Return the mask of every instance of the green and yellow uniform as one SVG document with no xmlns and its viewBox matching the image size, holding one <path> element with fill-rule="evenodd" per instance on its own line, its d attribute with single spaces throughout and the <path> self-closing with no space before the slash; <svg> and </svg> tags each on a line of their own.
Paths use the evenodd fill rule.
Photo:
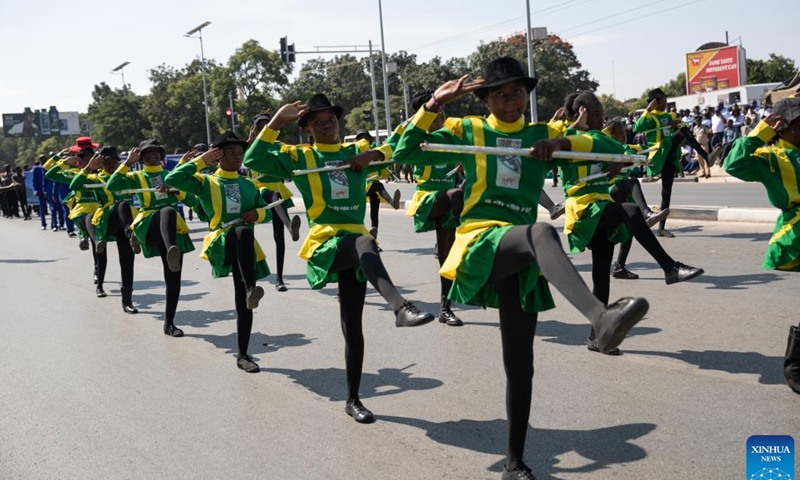
<svg viewBox="0 0 800 480">
<path fill-rule="evenodd" d="M 675 167 L 675 171 L 679 172 L 681 167 L 680 160 L 680 149 L 675 149 L 672 158 L 667 158 L 673 143 L 673 138 L 672 136 L 675 131 L 671 125 L 672 121 L 676 118 L 674 113 L 654 110 L 650 112 L 645 111 L 634 124 L 634 132 L 646 132 L 645 136 L 648 148 L 657 147 L 659 151 L 663 151 L 662 155 L 650 154 L 650 163 L 647 168 L 650 176 L 660 174 L 664 166 L 667 161 L 672 161 Z"/>
<path fill-rule="evenodd" d="M 368 167 L 357 173 L 349 169 L 293 176 L 292 170 L 307 169 L 338 165 L 355 155 L 370 150 L 369 143 L 363 139 L 353 143 L 301 145 L 285 145 L 277 140 L 279 132 L 265 127 L 247 151 L 245 155 L 244 165 L 252 171 L 285 179 L 293 179 L 304 200 L 309 227 L 309 232 L 298 255 L 307 261 L 307 278 L 312 289 L 321 289 L 329 282 L 338 281 L 338 275 L 329 271 L 334 261 L 338 244 L 345 235 L 369 235 L 364 225 L 366 205 L 365 185 L 366 178 L 385 167 Z M 380 147 L 386 159 L 392 155 L 388 148 Z M 367 281 L 359 268 L 357 272 L 359 280 Z"/>
<path fill-rule="evenodd" d="M 72 191 L 62 202 L 66 205 L 70 206 L 70 211 L 69 218 L 77 223 L 82 233 L 84 233 L 82 224 L 79 219 L 86 215 L 94 215 L 96 211 L 100 208 L 100 200 L 95 189 L 80 188 L 76 189 L 71 186 L 73 179 L 80 174 L 80 170 L 69 165 L 55 156 L 54 165 L 46 171 L 45 177 L 53 181 L 69 185 Z"/>
<path fill-rule="evenodd" d="M 414 195 L 405 215 L 414 217 L 414 232 L 421 232 L 436 230 L 436 222 L 428 219 L 435 202 L 436 193 L 455 188 L 455 176 L 447 177 L 448 173 L 456 167 L 457 163 L 450 163 L 446 164 L 414 165 L 414 175 L 417 181 Z M 394 149 L 397 145 L 409 122 L 405 122 L 396 128 L 392 135 L 388 138 L 386 143 Z M 458 227 L 451 210 L 442 217 L 442 228 L 453 229 Z"/>
<path fill-rule="evenodd" d="M 197 200 L 194 195 L 183 193 L 142 192 L 136 194 L 139 200 L 140 210 L 135 218 L 131 227 L 135 234 L 141 241 L 142 252 L 146 259 L 160 255 L 160 248 L 148 245 L 146 240 L 153 213 L 166 206 L 174 207 L 181 201 L 190 207 L 197 205 Z M 121 164 L 108 180 L 106 188 L 111 191 L 135 189 L 155 188 L 166 184 L 165 179 L 167 172 L 160 166 L 144 166 L 143 170 L 132 172 L 126 165 Z M 176 245 L 181 252 L 185 254 L 194 250 L 194 246 L 189 236 L 189 229 L 182 217 L 177 214 L 176 219 Z"/>
<path fill-rule="evenodd" d="M 165 181 L 169 186 L 196 196 L 204 211 L 211 216 L 209 223 L 210 233 L 204 237 L 203 248 L 200 256 L 211 264 L 213 278 L 229 276 L 233 266 L 225 264 L 226 251 L 225 247 L 226 237 L 230 229 L 243 223 L 235 223 L 224 228 L 221 225 L 237 220 L 243 213 L 255 209 L 258 213 L 257 223 L 262 223 L 271 219 L 271 212 L 266 209 L 266 203 L 263 199 L 255 182 L 234 172 L 218 169 L 211 175 L 201 173 L 207 166 L 204 160 L 200 157 L 177 166 L 166 176 Z M 264 278 L 270 274 L 265 255 L 258 242 L 254 239 L 256 257 L 255 280 Z M 253 224 L 247 224 L 248 228 L 253 229 Z"/>
<path fill-rule="evenodd" d="M 522 118 L 513 123 L 504 123 L 493 116 L 483 117 L 449 118 L 444 127 L 430 134 L 426 132 L 438 114 L 427 111 L 422 107 L 403 134 L 394 153 L 395 161 L 416 165 L 426 165 L 462 163 L 465 175 L 464 206 L 454 244 L 440 271 L 443 277 L 454 280 L 448 298 L 454 302 L 498 308 L 498 296 L 496 290 L 487 284 L 494 262 L 496 251 L 504 234 L 515 225 L 530 225 L 536 223 L 539 195 L 547 173 L 555 165 L 567 165 L 564 161 L 547 162 L 514 156 L 470 155 L 424 152 L 418 147 L 423 142 L 464 145 L 530 148 L 537 141 L 560 136 L 560 132 L 551 128 L 545 123 L 525 124 Z M 554 307 L 547 281 L 540 275 L 539 266 L 535 263 L 519 273 L 520 296 L 523 310 L 529 312 L 543 311 Z"/>
<path fill-rule="evenodd" d="M 115 241 L 117 237 L 108 234 L 108 228 L 111 211 L 116 204 L 124 200 L 132 201 L 131 195 L 126 195 L 116 194 L 104 187 L 90 190 L 95 196 L 99 204 L 99 208 L 94 213 L 92 219 L 92 223 L 96 228 L 97 241 Z M 97 174 L 88 174 L 81 169 L 73 178 L 70 187 L 73 191 L 90 191 L 82 188 L 88 184 L 106 184 L 111 175 L 103 171 Z M 131 211 L 133 216 L 138 215 L 138 210 L 131 205 Z"/>
<path fill-rule="evenodd" d="M 774 147 L 766 144 L 775 137 L 775 132 L 766 122 L 761 121 L 749 135 L 735 140 L 731 149 L 724 162 L 724 170 L 731 175 L 746 181 L 760 182 L 765 186 L 770 203 L 781 211 L 763 263 L 763 268 L 790 271 L 800 271 L 800 189 L 800 148 L 782 139 Z"/>
<path fill-rule="evenodd" d="M 287 209 L 293 207 L 294 203 L 291 199 L 294 195 L 283 182 L 281 178 L 266 174 L 257 174 L 253 171 L 252 178 L 256 183 L 260 191 L 267 189 L 274 192 L 278 192 L 281 198 L 286 200 L 281 205 Z"/>
<path fill-rule="evenodd" d="M 578 181 L 587 176 L 600 173 L 609 165 L 602 162 L 572 164 L 561 168 L 565 195 L 565 219 L 564 231 L 567 235 L 571 253 L 578 253 L 584 251 L 590 243 L 606 205 L 613 202 L 610 192 L 611 186 L 608 176 L 585 181 Z M 625 147 L 609 136 L 599 131 L 591 131 L 577 135 L 563 137 L 570 141 L 572 151 L 618 154 L 625 153 Z M 608 232 L 611 243 L 621 243 L 630 239 L 630 233 L 624 225 L 612 229 Z"/>
</svg>

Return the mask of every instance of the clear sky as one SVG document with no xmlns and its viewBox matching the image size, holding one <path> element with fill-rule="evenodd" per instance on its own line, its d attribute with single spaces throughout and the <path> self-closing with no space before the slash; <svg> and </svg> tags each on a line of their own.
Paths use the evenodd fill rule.
<svg viewBox="0 0 800 480">
<path fill-rule="evenodd" d="M 256 39 L 267 48 L 277 49 L 280 36 L 287 36 L 300 52 L 321 45 L 361 45 L 370 40 L 380 45 L 378 0 L 295 1 L 259 0 L 140 0 L 128 2 L 89 0 L 0 0 L 0 112 L 22 112 L 25 107 L 40 108 L 56 105 L 61 111 L 87 111 L 93 85 L 103 81 L 121 87 L 121 77 L 108 72 L 125 61 L 132 62 L 124 71 L 126 81 L 137 94 L 149 92 L 148 69 L 163 63 L 180 67 L 199 54 L 199 41 L 182 35 L 205 20 L 213 23 L 204 30 L 205 56 L 223 62 L 247 39 Z M 531 0 L 532 27 L 543 26 L 573 43 L 580 62 L 600 82 L 599 93 L 613 93 L 621 99 L 640 95 L 645 88 L 663 83 L 684 69 L 684 54 L 707 42 L 724 40 L 727 29 L 731 44 L 742 42 L 749 58 L 763 59 L 772 52 L 792 58 L 800 66 L 800 37 L 798 33 L 797 0 L 748 1 L 740 0 Z M 386 52 L 405 50 L 424 61 L 436 55 L 446 58 L 469 55 L 479 43 L 525 30 L 526 0 L 382 0 Z M 298 65 L 307 57 L 298 56 Z"/>
</svg>

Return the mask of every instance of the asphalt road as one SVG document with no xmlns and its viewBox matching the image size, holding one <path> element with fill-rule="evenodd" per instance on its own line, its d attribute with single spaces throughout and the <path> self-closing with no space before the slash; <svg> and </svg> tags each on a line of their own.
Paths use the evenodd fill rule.
<svg viewBox="0 0 800 480">
<path fill-rule="evenodd" d="M 278 294 L 266 280 L 267 294 L 257 310 L 251 348 L 263 371 L 247 375 L 235 367 L 235 316 L 230 279 L 212 280 L 208 265 L 194 253 L 185 257 L 183 293 L 176 321 L 188 335 L 176 340 L 160 333 L 164 303 L 160 261 L 137 257 L 134 299 L 142 313 L 130 316 L 121 312 L 115 246 L 109 246 L 108 299 L 95 299 L 90 255 L 63 233 L 41 232 L 36 222 L 0 220 L 0 340 L 0 479 L 212 479 L 240 477 L 274 479 L 499 479 L 505 447 L 504 381 L 496 311 L 463 307 L 458 312 L 467 324 L 459 329 L 435 323 L 415 329 L 395 329 L 391 312 L 370 287 L 364 314 L 366 354 L 361 392 L 363 401 L 379 418 L 374 425 L 358 425 L 344 414 L 344 364 L 335 288 L 309 291 L 303 262 L 294 255 L 299 244 L 289 244 L 286 271 L 290 291 Z M 756 434 L 798 434 L 800 398 L 784 385 L 781 368 L 789 325 L 797 324 L 797 275 L 760 269 L 772 225 L 670 221 L 677 238 L 664 241 L 665 248 L 678 260 L 706 268 L 706 275 L 688 283 L 666 286 L 656 264 L 634 245 L 629 266 L 643 277 L 637 281 L 612 280 L 611 297 L 644 296 L 652 303 L 649 314 L 622 345 L 623 356 L 612 358 L 586 351 L 587 322 L 554 290 L 557 308 L 538 316 L 534 396 L 526 459 L 539 479 L 617 479 L 743 478 L 747 437 Z M 380 234 L 386 266 L 403 293 L 431 311 L 439 305 L 433 234 L 413 234 L 409 217 L 383 209 Z M 274 269 L 272 228 L 264 224 L 256 232 Z M 590 253 L 573 256 L 578 269 L 589 283 Z M 198 250 L 204 233 L 201 223 L 190 223 Z M 719 184 L 719 191 L 742 187 Z"/>
</svg>

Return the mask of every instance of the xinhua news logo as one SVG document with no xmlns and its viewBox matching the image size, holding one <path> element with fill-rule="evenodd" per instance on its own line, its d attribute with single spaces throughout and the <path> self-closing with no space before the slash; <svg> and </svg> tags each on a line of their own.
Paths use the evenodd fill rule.
<svg viewBox="0 0 800 480">
<path fill-rule="evenodd" d="M 795 446 L 793 436 L 767 436 L 755 435 L 748 438 L 747 443 L 747 480 L 795 480 L 794 462 L 795 454 Z"/>
</svg>

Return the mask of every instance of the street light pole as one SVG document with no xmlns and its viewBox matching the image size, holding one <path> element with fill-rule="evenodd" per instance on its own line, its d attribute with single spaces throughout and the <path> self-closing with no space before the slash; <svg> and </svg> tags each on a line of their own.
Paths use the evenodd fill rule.
<svg viewBox="0 0 800 480">
<path fill-rule="evenodd" d="M 388 79 L 386 64 L 385 44 L 384 35 L 382 13 L 382 5 L 381 0 L 378 0 L 379 8 L 379 15 L 381 35 L 381 45 L 382 65 L 384 89 L 385 107 L 385 111 L 387 131 L 387 135 L 390 135 L 392 131 L 392 127 L 390 115 L 390 107 Z"/>
<path fill-rule="evenodd" d="M 124 77 L 124 67 L 125 67 L 131 63 L 127 61 L 112 69 L 112 73 L 117 73 L 121 74 L 122 78 L 123 88 L 123 93 L 125 93 L 127 89 Z"/>
<path fill-rule="evenodd" d="M 531 20 L 530 7 L 530 0 L 526 0 L 526 6 L 527 32 L 526 36 L 527 42 L 528 68 L 530 77 L 535 77 L 534 61 L 533 57 Z M 538 120 L 538 114 L 536 106 L 536 96 L 535 89 L 530 92 L 530 99 L 531 119 L 532 123 L 536 123 Z"/>
<path fill-rule="evenodd" d="M 199 38 L 201 51 L 201 61 L 202 79 L 204 100 L 205 120 L 207 135 L 207 144 L 210 145 L 211 141 L 210 126 L 208 114 L 209 109 L 206 79 L 206 73 L 202 35 L 202 29 L 211 24 L 211 22 L 207 21 L 202 24 L 187 32 L 184 36 L 192 38 Z M 198 37 L 193 37 L 193 33 L 198 33 Z"/>
</svg>

